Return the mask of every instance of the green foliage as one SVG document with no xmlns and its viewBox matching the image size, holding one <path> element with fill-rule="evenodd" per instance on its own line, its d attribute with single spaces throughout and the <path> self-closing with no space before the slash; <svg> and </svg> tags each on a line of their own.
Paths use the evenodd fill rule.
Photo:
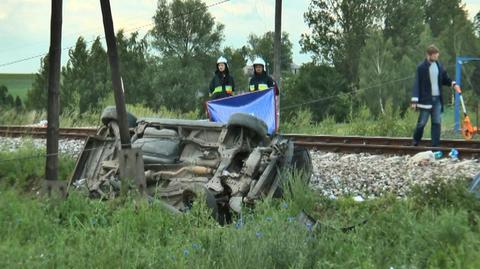
<svg viewBox="0 0 480 269">
<path fill-rule="evenodd" d="M 152 65 L 151 59 L 149 59 L 148 49 L 149 49 L 146 38 L 139 38 L 138 33 L 136 32 L 132 33 L 130 37 L 125 36 L 122 30 L 117 33 L 118 52 L 120 61 L 120 70 L 124 87 L 126 103 L 133 104 L 147 104 L 147 101 L 153 92 L 151 81 L 152 81 L 151 77 L 156 75 L 151 72 L 153 70 L 148 66 Z M 111 89 L 109 85 L 107 89 Z"/>
<path fill-rule="evenodd" d="M 426 21 L 432 30 L 433 35 L 436 37 L 442 34 L 443 31 L 449 28 L 454 22 L 457 16 L 463 15 L 464 11 L 461 6 L 461 0 L 431 0 L 426 2 L 426 11 L 425 9 Z"/>
<path fill-rule="evenodd" d="M 208 89 L 207 89 L 210 75 L 202 67 L 192 60 L 186 64 L 182 63 L 176 58 L 163 58 L 161 63 L 155 69 L 154 73 L 156 74 L 152 79 L 152 83 L 155 90 L 147 101 L 147 106 L 157 110 L 160 106 L 164 106 L 168 109 L 173 110 L 180 110 L 184 112 L 192 111 L 192 108 L 201 107 L 199 101 L 201 96 L 207 96 Z M 216 61 L 212 58 L 209 62 L 213 64 Z"/>
<path fill-rule="evenodd" d="M 190 111 L 195 107 L 202 107 L 203 102 L 208 96 L 208 86 L 216 59 L 220 53 L 220 46 L 223 39 L 223 25 L 216 23 L 213 17 L 208 11 L 205 3 L 198 0 L 175 0 L 168 4 L 166 0 L 159 0 L 154 18 L 154 27 L 151 31 L 152 45 L 160 52 L 160 56 L 154 59 L 159 63 L 151 66 L 151 81 L 153 90 L 146 104 L 154 110 L 163 105 L 169 109 L 179 109 L 184 112 Z"/>
<path fill-rule="evenodd" d="M 237 93 L 245 91 L 248 89 L 248 77 L 244 72 L 244 68 L 247 62 L 246 60 L 248 52 L 246 45 L 241 48 L 237 49 L 229 47 L 224 48 L 223 54 L 228 61 L 229 70 L 231 75 L 233 75 L 235 81 L 235 85 Z"/>
<path fill-rule="evenodd" d="M 475 33 L 477 37 L 480 37 L 480 11 L 475 15 L 474 22 L 474 30 L 476 31 Z"/>
<path fill-rule="evenodd" d="M 130 197 L 123 202 L 90 200 L 72 192 L 66 200 L 60 203 L 53 201 L 22 196 L 10 190 L 2 190 L 0 197 L 0 264 L 1 268 L 28 267 L 108 268 L 112 267 L 197 268 L 434 268 L 478 268 L 480 259 L 479 219 L 480 201 L 467 192 L 463 181 L 430 187 L 441 190 L 442 196 L 435 192 L 414 192 L 407 198 L 401 200 L 389 195 L 359 203 L 348 197 L 331 200 L 320 195 L 303 184 L 297 174 L 287 177 L 291 182 L 291 192 L 287 193 L 285 200 L 267 200 L 257 203 L 255 210 L 247 210 L 235 218 L 234 223 L 221 228 L 209 216 L 209 211 L 204 202 L 195 202 L 191 211 L 179 216 L 171 215 L 155 200 L 149 203 Z M 302 209 L 320 222 L 314 226 L 307 226 L 299 221 L 296 217 Z M 340 228 L 355 225 L 355 229 L 344 233 Z"/>
<path fill-rule="evenodd" d="M 21 191 L 29 192 L 38 189 L 44 177 L 46 154 L 45 148 L 41 149 L 36 149 L 32 141 L 25 141 L 17 151 L 13 152 L 5 151 L 0 145 L 0 185 L 5 186 L 11 186 Z M 75 160 L 70 156 L 59 155 L 59 180 L 67 180 L 74 168 Z"/>
<path fill-rule="evenodd" d="M 258 56 L 262 57 L 265 61 L 267 70 L 271 73 L 273 72 L 274 62 L 274 32 L 268 31 L 262 36 L 258 36 L 254 34 L 250 34 L 248 38 L 248 56 L 252 62 Z M 290 72 L 292 61 L 292 44 L 289 38 L 289 34 L 286 32 L 282 32 L 281 41 L 281 69 L 284 72 Z"/>
<path fill-rule="evenodd" d="M 366 104 L 367 106 L 374 115 L 385 113 L 385 107 L 387 100 L 391 101 L 394 108 L 402 111 L 408 107 L 411 95 L 411 86 L 414 80 L 411 74 L 415 69 L 415 64 L 404 54 L 399 60 L 395 60 L 394 52 L 395 50 L 391 39 L 387 39 L 378 31 L 373 31 L 361 53 L 359 79 L 360 77 L 360 92 L 358 95 L 360 102 Z"/>
<path fill-rule="evenodd" d="M 107 55 L 101 44 L 99 36 L 93 43 L 89 51 L 86 42 L 82 37 L 79 37 L 74 48 L 69 51 L 69 60 L 66 67 L 62 68 L 62 81 L 61 98 L 62 109 L 72 110 L 78 108 L 80 114 L 93 110 L 99 110 L 100 101 L 106 97 L 110 88 L 110 79 L 108 69 Z"/>
<path fill-rule="evenodd" d="M 299 109 L 309 109 L 312 113 L 312 120 L 319 121 L 329 115 L 333 116 L 340 121 L 346 118 L 348 111 L 349 100 L 345 98 L 346 91 L 347 87 L 344 78 L 333 68 L 326 65 L 315 65 L 311 63 L 305 64 L 300 68 L 298 75 L 293 75 L 285 77 L 283 91 L 281 98 L 281 108 L 282 117 L 290 118 L 292 114 Z"/>
<path fill-rule="evenodd" d="M 442 57 L 443 61 L 448 65 L 452 65 L 450 69 L 453 74 L 453 66 L 455 62 L 455 56 L 460 55 L 478 55 L 480 44 L 478 37 L 475 35 L 474 24 L 468 19 L 468 15 L 465 7 L 460 0 L 432 0 L 427 2 L 426 11 L 426 21 L 430 27 L 433 37 L 435 37 L 440 45 L 441 49 L 440 48 L 441 54 L 448 57 Z"/>
<path fill-rule="evenodd" d="M 15 109 L 20 110 L 23 108 L 22 100 L 21 100 L 19 96 L 16 96 L 15 101 Z"/>
<path fill-rule="evenodd" d="M 389 99 L 386 103 L 384 112 L 375 117 L 368 108 L 364 106 L 358 111 L 354 117 L 350 118 L 347 132 L 350 134 L 374 136 L 376 135 L 385 136 L 401 136 L 406 137 L 411 136 L 415 120 L 412 119 L 411 114 L 407 113 L 404 117 L 399 116 L 400 114 L 393 106 L 391 101 Z"/>
<path fill-rule="evenodd" d="M 383 31 L 385 39 L 391 39 L 393 47 L 389 47 L 389 52 L 393 54 L 395 60 L 400 60 L 406 55 L 416 55 L 415 47 L 420 41 L 420 35 L 424 29 L 424 17 L 426 0 L 405 0 L 400 3 L 396 0 L 385 0 L 383 9 L 384 27 Z"/>
<path fill-rule="evenodd" d="M 40 68 L 38 72 L 35 76 L 31 89 L 27 93 L 27 98 L 26 105 L 27 109 L 32 110 L 46 110 L 47 106 L 48 82 L 48 70 L 49 66 L 48 61 L 48 53 L 45 57 L 41 58 L 40 62 Z"/>
<path fill-rule="evenodd" d="M 218 53 L 223 36 L 224 25 L 215 23 L 213 16 L 208 12 L 206 4 L 199 0 L 175 0 L 168 4 L 166 0 L 158 0 L 157 9 L 153 18 L 155 25 L 151 32 L 153 39 L 153 46 L 158 49 L 163 56 L 169 56 L 179 58 L 182 63 L 186 63 L 190 58 L 201 57 L 205 55 L 213 55 Z"/>
<path fill-rule="evenodd" d="M 345 77 L 351 86 L 356 86 L 358 82 L 359 52 L 365 44 L 368 34 L 369 29 L 373 26 L 380 14 L 382 1 L 378 0 L 357 1 L 343 0 L 328 1 L 320 0 L 312 0 L 308 9 L 304 15 L 305 21 L 313 32 L 310 34 L 302 34 L 300 43 L 303 52 L 311 52 L 315 62 L 333 64 L 338 71 Z"/>
<path fill-rule="evenodd" d="M 8 88 L 4 85 L 0 85 L 0 108 L 3 109 L 15 108 L 17 110 L 21 110 L 23 106 L 20 97 L 17 95 L 15 99 L 14 98 L 9 92 Z"/>
</svg>

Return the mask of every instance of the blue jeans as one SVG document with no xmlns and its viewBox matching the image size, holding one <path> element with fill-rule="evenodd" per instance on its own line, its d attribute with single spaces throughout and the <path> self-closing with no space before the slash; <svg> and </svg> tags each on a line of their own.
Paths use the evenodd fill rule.
<svg viewBox="0 0 480 269">
<path fill-rule="evenodd" d="M 431 123 L 431 136 L 432 146 L 436 147 L 440 145 L 441 121 L 441 104 L 439 96 L 432 96 L 432 109 L 424 109 L 420 108 L 420 112 L 416 127 L 414 132 L 413 139 L 413 144 L 416 145 L 421 141 L 423 134 L 424 128 L 427 122 L 430 114 L 432 118 Z"/>
</svg>

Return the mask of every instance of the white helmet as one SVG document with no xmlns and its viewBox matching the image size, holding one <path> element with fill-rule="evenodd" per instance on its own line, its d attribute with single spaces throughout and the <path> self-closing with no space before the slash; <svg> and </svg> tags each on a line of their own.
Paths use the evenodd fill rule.
<svg viewBox="0 0 480 269">
<path fill-rule="evenodd" d="M 222 63 L 227 64 L 228 63 L 226 58 L 225 58 L 222 56 L 220 56 L 217 61 L 217 64 Z"/>
<path fill-rule="evenodd" d="M 258 65 L 262 65 L 264 68 L 265 70 L 266 65 L 265 61 L 262 58 L 258 57 L 253 61 L 253 66 Z"/>
</svg>

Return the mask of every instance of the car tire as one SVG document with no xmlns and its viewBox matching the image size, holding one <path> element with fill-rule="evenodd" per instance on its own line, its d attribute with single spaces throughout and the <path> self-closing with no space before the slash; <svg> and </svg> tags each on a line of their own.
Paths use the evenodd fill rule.
<svg viewBox="0 0 480 269">
<path fill-rule="evenodd" d="M 304 184 L 309 185 L 313 171 L 313 167 L 310 154 L 306 148 L 294 146 L 293 151 L 289 151 L 286 157 L 284 164 L 283 164 L 285 168 L 289 168 L 296 171 L 302 173 L 298 176 L 301 176 Z M 274 198 L 282 198 L 285 192 L 285 188 L 291 192 L 291 182 L 287 181 L 280 185 L 275 191 L 273 195 Z M 289 179 L 289 177 L 286 178 Z"/>
<path fill-rule="evenodd" d="M 118 121 L 117 113 L 116 108 L 115 106 L 107 106 L 103 111 L 101 115 L 101 120 L 104 125 L 108 125 L 109 122 L 113 120 Z M 127 111 L 127 116 L 128 128 L 132 128 L 136 127 L 136 123 L 137 119 L 134 115 Z"/>
<path fill-rule="evenodd" d="M 258 118 L 254 116 L 244 113 L 236 113 L 230 116 L 227 126 L 229 127 L 232 126 L 238 126 L 247 128 L 254 131 L 258 135 L 263 138 L 267 136 L 268 135 L 267 126 L 265 122 Z"/>
<path fill-rule="evenodd" d="M 305 148 L 303 147 L 299 147 L 295 146 L 293 152 L 293 154 L 291 162 L 291 166 L 295 169 L 299 171 L 302 171 L 304 179 L 306 184 L 309 184 L 313 171 L 313 166 L 311 158 L 309 151 Z"/>
</svg>

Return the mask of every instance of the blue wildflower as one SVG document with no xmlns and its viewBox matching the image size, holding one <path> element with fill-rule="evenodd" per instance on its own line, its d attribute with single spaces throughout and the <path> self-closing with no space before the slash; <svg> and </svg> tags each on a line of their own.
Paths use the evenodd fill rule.
<svg viewBox="0 0 480 269">
<path fill-rule="evenodd" d="M 266 217 L 266 221 L 270 221 L 268 222 L 272 221 L 272 217 Z"/>
<path fill-rule="evenodd" d="M 201 248 L 201 245 L 196 243 L 192 243 L 192 247 L 193 249 L 197 249 Z"/>
<path fill-rule="evenodd" d="M 263 234 L 259 231 L 256 232 L 256 237 L 259 238 L 263 236 Z"/>
<path fill-rule="evenodd" d="M 189 250 L 188 249 L 184 249 L 183 251 L 183 255 L 186 256 L 190 255 L 189 254 Z"/>
<path fill-rule="evenodd" d="M 313 225 L 311 223 L 307 223 L 306 226 L 307 230 L 311 232 L 313 228 Z"/>
<path fill-rule="evenodd" d="M 243 225 L 243 219 L 242 218 L 238 219 L 239 220 L 235 223 L 235 227 L 238 229 L 242 227 Z"/>
<path fill-rule="evenodd" d="M 283 207 L 281 208 L 287 209 L 288 207 L 288 203 L 284 202 L 284 204 L 283 202 L 281 206 Z"/>
<path fill-rule="evenodd" d="M 288 223 L 289 221 L 290 223 L 295 221 L 295 217 L 289 216 L 287 219 Z"/>
</svg>

